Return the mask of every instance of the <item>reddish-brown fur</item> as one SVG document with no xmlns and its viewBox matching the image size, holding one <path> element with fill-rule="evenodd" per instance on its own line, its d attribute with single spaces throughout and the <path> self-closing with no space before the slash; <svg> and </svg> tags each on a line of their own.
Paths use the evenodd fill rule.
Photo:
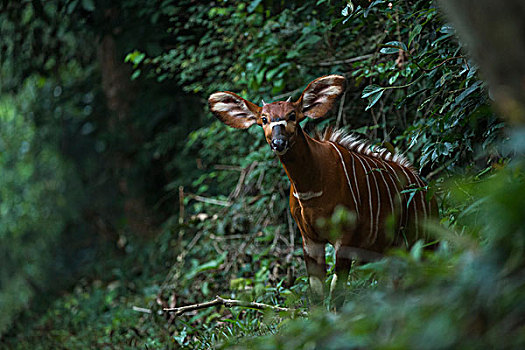
<svg viewBox="0 0 525 350">
<path fill-rule="evenodd" d="M 306 117 L 317 118 L 324 116 L 344 89 L 344 77 L 333 75 L 319 78 L 310 83 L 296 102 L 276 102 L 259 107 L 230 92 L 219 92 L 210 96 L 209 102 L 211 111 L 222 121 L 231 126 L 244 129 L 254 124 L 262 126 L 267 140 L 277 154 L 291 183 L 290 196 L 290 209 L 302 235 L 305 260 L 312 290 L 317 297 L 322 297 L 326 267 L 324 249 L 326 242 L 334 245 L 336 252 L 335 276 L 332 291 L 339 293 L 335 297 L 336 305 L 340 305 L 344 298 L 341 293 L 344 289 L 352 259 L 371 260 L 381 257 L 386 249 L 394 245 L 409 245 L 424 236 L 424 222 L 428 216 L 437 216 L 437 205 L 434 199 L 427 201 L 424 183 L 408 162 L 401 155 L 393 155 L 382 149 L 372 151 L 365 142 L 331 129 L 325 135 L 312 138 L 301 130 L 299 121 Z M 337 206 L 346 207 L 353 216 L 340 236 L 330 236 L 330 230 L 319 226 L 319 218 L 330 218 Z M 415 194 L 401 192 L 412 187 Z M 280 144 L 274 144 L 276 139 L 280 139 Z"/>
</svg>

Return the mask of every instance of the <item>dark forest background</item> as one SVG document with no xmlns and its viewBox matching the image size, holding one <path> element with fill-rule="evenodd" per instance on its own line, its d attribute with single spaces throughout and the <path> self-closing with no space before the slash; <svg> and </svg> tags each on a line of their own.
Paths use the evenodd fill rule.
<svg viewBox="0 0 525 350">
<path fill-rule="evenodd" d="M 525 115 L 523 61 L 523 23 L 511 16 L 525 13 L 518 0 L 481 11 L 488 1 L 447 8 L 450 21 L 434 1 L 350 1 L 310 0 L 298 2 L 270 0 L 234 1 L 42 0 L 2 1 L 0 5 L 0 346 L 10 348 L 205 348 L 216 347 L 305 349 L 318 348 L 518 348 L 525 344 L 524 212 L 525 190 L 522 153 L 525 146 L 522 124 Z M 347 90 L 334 110 L 322 121 L 306 121 L 304 128 L 310 131 L 332 125 L 357 133 L 371 142 L 406 154 L 440 200 L 440 223 L 430 227 L 440 248 L 429 253 L 421 241 L 409 251 L 394 250 L 381 262 L 356 266 L 351 273 L 346 308 L 338 314 L 315 309 L 305 318 L 235 307 L 208 308 L 175 318 L 161 309 L 225 297 L 308 310 L 307 283 L 299 233 L 288 211 L 288 179 L 257 127 L 244 132 L 228 128 L 215 119 L 207 109 L 207 97 L 215 91 L 229 90 L 255 102 L 297 98 L 308 82 L 325 74 L 343 74 L 347 79 Z M 336 230 L 343 218 L 335 214 L 330 223 Z M 499 35 L 496 39 L 483 31 L 486 27 Z M 329 249 L 326 257 L 333 267 L 333 251 Z"/>
</svg>

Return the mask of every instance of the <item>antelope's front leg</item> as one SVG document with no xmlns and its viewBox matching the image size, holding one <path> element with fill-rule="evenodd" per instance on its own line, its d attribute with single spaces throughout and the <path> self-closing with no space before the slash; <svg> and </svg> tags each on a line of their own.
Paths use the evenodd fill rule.
<svg viewBox="0 0 525 350">
<path fill-rule="evenodd" d="M 340 310 L 343 305 L 345 300 L 346 290 L 346 286 L 350 269 L 352 264 L 352 258 L 346 253 L 344 248 L 336 247 L 335 273 L 332 280 L 330 288 L 330 298 L 332 307 L 336 310 Z"/>
<path fill-rule="evenodd" d="M 316 305 L 322 304 L 324 300 L 324 284 L 326 273 L 325 244 L 319 243 L 303 238 L 303 249 L 304 255 L 311 293 L 312 303 Z"/>
</svg>

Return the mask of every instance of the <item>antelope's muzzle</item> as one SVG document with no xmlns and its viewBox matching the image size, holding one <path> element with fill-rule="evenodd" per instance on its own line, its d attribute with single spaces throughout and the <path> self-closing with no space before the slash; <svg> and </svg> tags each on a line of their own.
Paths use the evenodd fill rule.
<svg viewBox="0 0 525 350">
<path fill-rule="evenodd" d="M 272 129 L 272 133 L 271 148 L 279 155 L 285 154 L 288 148 L 288 141 L 285 134 L 285 129 L 283 125 L 275 125 Z"/>
</svg>

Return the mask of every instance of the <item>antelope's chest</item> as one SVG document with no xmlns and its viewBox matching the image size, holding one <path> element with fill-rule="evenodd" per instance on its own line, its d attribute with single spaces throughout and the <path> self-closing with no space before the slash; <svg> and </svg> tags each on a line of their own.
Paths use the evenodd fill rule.
<svg viewBox="0 0 525 350">
<path fill-rule="evenodd" d="M 334 209 L 333 205 L 327 205 L 321 201 L 313 199 L 301 201 L 295 199 L 290 202 L 291 208 L 291 213 L 300 230 L 302 235 L 315 241 L 321 242 L 329 240 L 328 231 L 324 229 L 321 224 L 320 219 L 326 218 L 330 217 Z"/>
</svg>

